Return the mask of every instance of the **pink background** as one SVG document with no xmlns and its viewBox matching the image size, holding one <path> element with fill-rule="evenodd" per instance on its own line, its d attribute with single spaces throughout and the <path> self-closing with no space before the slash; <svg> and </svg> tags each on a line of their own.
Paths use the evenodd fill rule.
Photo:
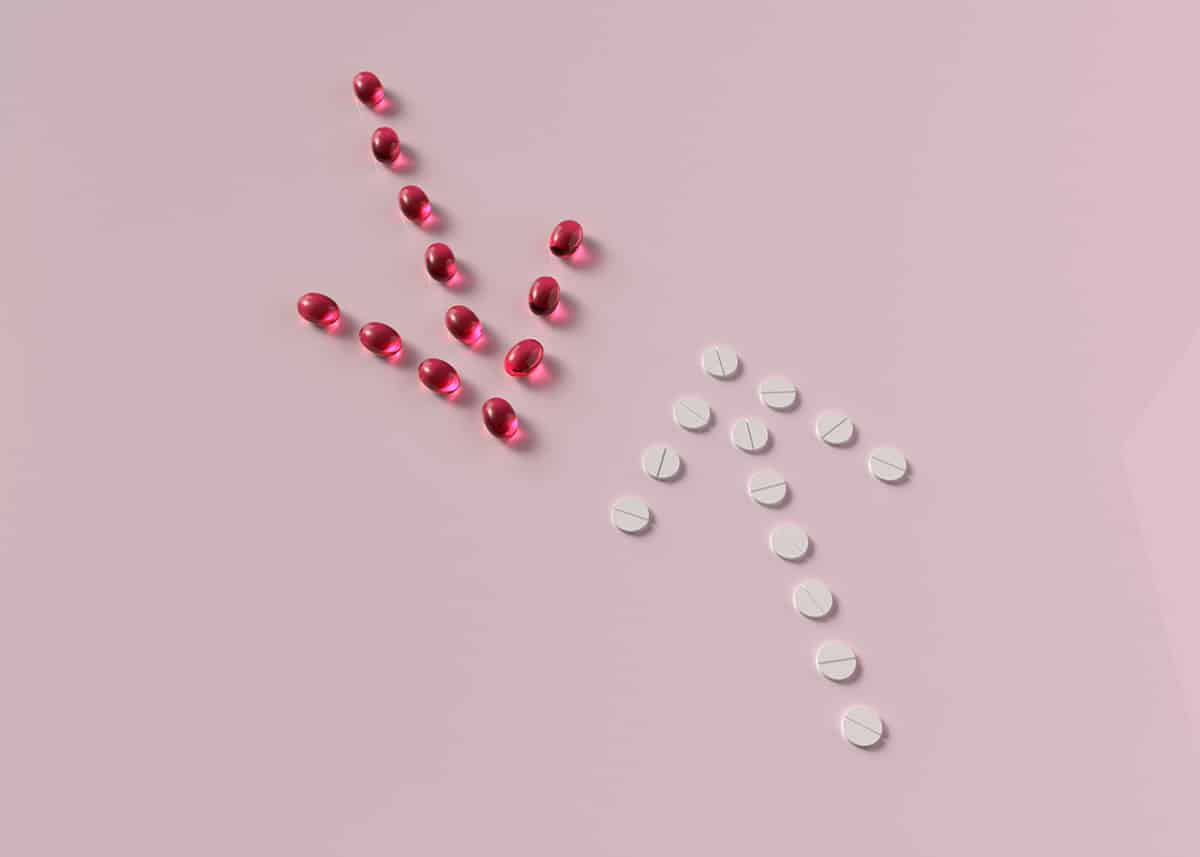
<svg viewBox="0 0 1200 857">
<path fill-rule="evenodd" d="M 0 852 L 17 855 L 635 854 L 1186 855 L 1200 853 L 1200 657 L 1193 450 L 1200 435 L 1197 230 L 1196 10 L 1187 4 L 1063 2 L 775 3 L 373 3 L 113 3 L 11 3 L 0 23 L 2 214 L 0 604 Z M 414 179 L 429 191 L 470 277 L 461 295 L 430 283 L 420 265 L 427 236 L 399 218 L 394 193 Z M 371 161 L 367 139 L 379 120 L 352 100 L 349 80 L 361 67 L 376 70 L 392 90 L 412 169 L 397 176 Z M 860 700 L 878 706 L 891 733 L 879 752 L 854 751 L 836 733 L 840 709 Z M 539 335 L 550 353 L 548 384 L 523 386 L 501 372 L 504 343 Z M 860 680 L 838 687 L 816 676 L 810 652 L 825 637 L 849 640 L 863 656 Z M 841 599 L 837 616 L 818 626 L 790 611 L 790 586 L 807 574 L 825 578 Z M 482 435 L 477 405 L 489 394 L 509 396 L 530 433 L 513 449 Z M 473 354 L 447 339 L 440 314 L 460 299 L 478 310 L 492 332 L 491 351 Z M 575 216 L 594 238 L 590 266 L 571 269 L 544 252 L 550 226 Z M 313 288 L 335 296 L 354 324 L 327 337 L 297 321 L 294 299 Z M 452 360 L 469 385 L 460 402 L 442 403 L 415 383 L 415 363 L 432 354 Z M 810 527 L 817 549 L 805 566 L 783 565 L 764 546 L 770 525 L 794 518 Z M 762 462 L 785 471 L 794 489 L 786 510 L 757 509 L 742 493 L 747 472 Z M 901 445 L 915 465 L 911 483 L 892 489 L 864 475 L 865 451 L 882 441 Z M 634 540 L 609 527 L 606 504 L 619 493 L 641 493 L 657 512 L 654 531 Z M 551 327 L 522 307 L 529 280 L 555 273 L 569 299 L 569 322 Z M 395 323 L 409 346 L 395 367 L 362 353 L 352 329 L 371 318 Z M 657 439 L 677 445 L 688 468 L 679 484 L 651 484 L 638 470 L 640 448 Z M 811 420 L 825 406 L 847 409 L 862 429 L 855 448 L 835 452 L 812 439 Z M 670 424 L 670 400 L 689 391 L 711 400 L 719 422 L 708 435 L 687 436 Z M 731 449 L 725 433 L 741 414 L 764 415 L 776 445 L 759 463 Z M 752 390 L 769 371 L 793 376 L 804 399 L 795 413 L 767 414 Z M 747 372 L 725 385 L 699 373 L 699 348 L 720 340 L 740 349 Z"/>
</svg>

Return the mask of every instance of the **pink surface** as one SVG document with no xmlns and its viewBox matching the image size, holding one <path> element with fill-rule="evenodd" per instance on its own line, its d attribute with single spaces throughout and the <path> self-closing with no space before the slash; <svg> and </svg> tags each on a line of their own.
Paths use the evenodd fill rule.
<svg viewBox="0 0 1200 857">
<path fill-rule="evenodd" d="M 1200 854 L 1200 692 L 1190 451 L 1196 438 L 1197 351 L 1195 9 L 1160 3 L 671 4 L 666 2 L 437 4 L 190 4 L 114 2 L 14 6 L 1 26 L 3 229 L 0 374 L 7 404 L 2 447 L 0 853 L 30 855 L 756 854 Z M 763 414 L 776 440 L 763 462 L 787 472 L 795 493 L 784 511 L 755 508 L 741 487 L 754 462 L 728 446 L 727 427 L 740 414 Z M 394 195 L 409 180 L 427 188 L 468 279 L 452 294 L 423 274 L 425 235 L 400 218 Z M 389 174 L 368 151 L 376 118 L 352 100 L 350 78 L 363 67 L 377 71 L 394 94 L 410 171 Z M 859 700 L 878 706 L 891 732 L 885 748 L 856 752 L 836 734 L 839 710 Z M 849 640 L 863 657 L 860 680 L 836 687 L 814 673 L 810 652 L 826 636 Z M 817 626 L 790 612 L 789 588 L 805 574 L 827 579 L 841 600 L 835 619 Z M 545 236 L 560 218 L 577 217 L 593 239 L 591 265 L 572 270 L 545 253 Z M 477 406 L 494 393 L 511 398 L 530 434 L 516 450 L 483 435 Z M 548 346 L 549 383 L 530 386 L 503 375 L 506 344 L 532 334 Z M 355 324 L 325 337 L 296 319 L 294 299 L 309 289 L 332 293 Z M 817 549 L 804 567 L 785 566 L 765 549 L 768 527 L 789 518 L 808 525 Z M 892 489 L 866 477 L 862 458 L 874 442 L 899 444 L 915 465 L 911 483 Z M 610 498 L 633 491 L 652 503 L 658 523 L 646 538 L 622 537 L 606 523 Z M 395 324 L 409 345 L 398 367 L 363 354 L 352 331 L 371 318 Z M 679 484 L 653 485 L 637 469 L 641 447 L 657 439 L 677 444 L 688 468 Z M 447 339 L 441 313 L 459 301 L 481 313 L 492 345 L 476 354 Z M 686 391 L 710 398 L 719 422 L 709 435 L 685 436 L 670 423 L 669 402 Z M 557 327 L 528 315 L 524 295 L 539 274 L 560 278 L 570 317 Z M 414 380 L 425 356 L 449 358 L 468 385 L 459 402 L 440 402 Z M 862 428 L 857 447 L 834 452 L 810 436 L 820 408 L 845 408 Z M 770 371 L 792 375 L 804 396 L 797 412 L 766 415 L 752 389 Z M 747 371 L 727 385 L 699 373 L 698 350 L 716 340 L 739 347 Z"/>
</svg>

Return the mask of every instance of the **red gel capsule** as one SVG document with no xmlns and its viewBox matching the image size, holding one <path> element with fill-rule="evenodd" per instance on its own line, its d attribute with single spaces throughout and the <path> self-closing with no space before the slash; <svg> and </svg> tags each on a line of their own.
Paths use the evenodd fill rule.
<svg viewBox="0 0 1200 857">
<path fill-rule="evenodd" d="M 409 185 L 404 187 L 399 191 L 398 198 L 399 207 L 406 218 L 416 223 L 420 223 L 427 219 L 432 210 L 430 202 L 423 189 L 415 185 Z"/>
<path fill-rule="evenodd" d="M 482 325 L 477 315 L 469 308 L 463 305 L 454 305 L 447 310 L 445 316 L 445 325 L 448 331 L 459 341 L 468 344 L 474 343 L 482 333 Z"/>
<path fill-rule="evenodd" d="M 430 358 L 421 362 L 418 368 L 418 374 L 421 381 L 427 388 L 435 392 L 445 395 L 452 393 L 459 389 L 461 382 L 457 371 L 446 361 L 436 358 Z"/>
<path fill-rule="evenodd" d="M 535 315 L 546 316 L 554 312 L 559 303 L 560 293 L 560 286 L 553 277 L 544 276 L 536 279 L 531 286 L 528 297 L 529 308 Z"/>
<path fill-rule="evenodd" d="M 540 342 L 535 339 L 525 339 L 516 343 L 507 353 L 505 357 L 505 370 L 510 376 L 521 377 L 528 376 L 542 361 L 544 354 L 544 349 Z"/>
<path fill-rule="evenodd" d="M 583 231 L 581 226 L 578 222 L 571 220 L 564 220 L 557 225 L 552 232 L 549 241 L 549 249 L 555 256 L 564 257 L 572 255 L 579 247 L 583 238 Z"/>
<path fill-rule="evenodd" d="M 368 106 L 374 106 L 384 99 L 384 89 L 382 83 L 376 75 L 368 71 L 363 71 L 354 76 L 353 86 L 356 97 L 364 104 Z"/>
<path fill-rule="evenodd" d="M 483 420 L 486 428 L 493 436 L 504 439 L 508 438 L 515 434 L 519 425 L 517 415 L 509 402 L 502 398 L 494 397 L 484 402 L 482 409 Z"/>
<path fill-rule="evenodd" d="M 376 322 L 369 322 L 360 329 L 359 335 L 360 343 L 369 351 L 379 356 L 388 357 L 396 354 L 402 349 L 402 341 L 400 335 L 390 326 L 384 323 Z"/>
<path fill-rule="evenodd" d="M 445 283 L 451 280 L 457 272 L 457 266 L 455 256 L 451 248 L 443 243 L 433 243 L 428 246 L 425 255 L 425 262 L 426 268 L 431 277 L 440 282 Z"/>
<path fill-rule="evenodd" d="M 384 126 L 376 129 L 372 136 L 371 146 L 374 156 L 379 162 L 390 165 L 399 157 L 401 149 L 398 135 L 392 128 Z"/>
<path fill-rule="evenodd" d="M 328 296 L 314 292 L 303 294 L 297 303 L 297 309 L 300 316 L 307 321 L 320 327 L 327 328 L 336 323 L 340 317 L 340 311 L 338 305 Z"/>
</svg>

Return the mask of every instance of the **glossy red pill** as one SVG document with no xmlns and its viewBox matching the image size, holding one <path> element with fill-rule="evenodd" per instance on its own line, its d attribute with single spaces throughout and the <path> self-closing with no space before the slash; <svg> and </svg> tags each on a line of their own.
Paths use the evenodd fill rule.
<svg viewBox="0 0 1200 857">
<path fill-rule="evenodd" d="M 354 76 L 353 86 L 356 97 L 364 104 L 368 106 L 374 106 L 384 99 L 384 89 L 382 83 L 376 75 L 368 71 L 363 71 Z"/>
<path fill-rule="evenodd" d="M 399 157 L 401 149 L 398 135 L 392 128 L 384 126 L 376 129 L 372 136 L 371 147 L 375 158 L 382 163 L 390 165 Z"/>
<path fill-rule="evenodd" d="M 402 339 L 395 329 L 385 323 L 375 322 L 369 322 L 360 329 L 359 335 L 360 343 L 369 351 L 376 355 L 386 357 L 394 355 L 402 349 Z"/>
<path fill-rule="evenodd" d="M 545 276 L 535 279 L 529 291 L 528 302 L 530 310 L 535 314 L 541 316 L 546 316 L 552 314 L 559 303 L 560 293 L 559 283 L 552 277 Z"/>
<path fill-rule="evenodd" d="M 408 185 L 400 189 L 398 197 L 399 206 L 404 216 L 416 223 L 422 223 L 430 214 L 432 209 L 427 194 L 417 185 Z"/>
<path fill-rule="evenodd" d="M 512 376 L 521 377 L 528 376 L 542 361 L 544 354 L 544 349 L 540 342 L 535 339 L 525 339 L 516 343 L 507 353 L 505 357 L 505 371 Z"/>
<path fill-rule="evenodd" d="M 445 326 L 452 336 L 464 343 L 469 344 L 474 343 L 482 333 L 482 325 L 477 315 L 469 308 L 463 305 L 454 305 L 447 310 L 445 316 Z"/>
<path fill-rule="evenodd" d="M 428 246 L 425 255 L 425 262 L 426 268 L 431 277 L 440 282 L 445 283 L 452 279 L 457 272 L 457 266 L 455 256 L 451 248 L 443 243 L 433 243 Z"/>
<path fill-rule="evenodd" d="M 418 374 L 421 381 L 428 389 L 444 395 L 452 393 L 459 389 L 461 382 L 457 371 L 446 361 L 436 358 L 430 358 L 421 362 L 418 368 Z"/>
<path fill-rule="evenodd" d="M 328 327 L 336 323 L 340 317 L 340 311 L 338 305 L 328 296 L 314 292 L 303 294 L 296 304 L 299 315 L 307 321 L 321 327 Z"/>
<path fill-rule="evenodd" d="M 556 257 L 567 257 L 574 253 L 581 244 L 583 237 L 583 230 L 579 223 L 573 220 L 564 220 L 557 225 L 552 232 L 549 241 L 549 249 Z"/>
<path fill-rule="evenodd" d="M 517 415 L 509 402 L 502 398 L 494 397 L 484 402 L 482 409 L 483 421 L 488 431 L 493 435 L 499 438 L 508 438 L 515 434 L 519 425 Z"/>
</svg>

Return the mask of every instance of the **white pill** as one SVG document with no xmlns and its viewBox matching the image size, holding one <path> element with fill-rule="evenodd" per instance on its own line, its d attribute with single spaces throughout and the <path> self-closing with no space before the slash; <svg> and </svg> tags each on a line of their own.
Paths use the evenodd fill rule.
<svg viewBox="0 0 1200 857">
<path fill-rule="evenodd" d="M 857 659 L 852 649 L 844 643 L 839 641 L 829 641 L 822 644 L 818 649 L 816 655 L 816 665 L 819 672 L 825 677 L 834 681 L 844 681 L 853 676 L 857 668 Z"/>
<path fill-rule="evenodd" d="M 830 445 L 840 446 L 849 443 L 853 438 L 855 429 L 854 424 L 846 414 L 836 411 L 824 411 L 817 416 L 815 426 L 817 437 Z"/>
<path fill-rule="evenodd" d="M 747 489 L 749 496 L 761 505 L 770 506 L 776 506 L 782 503 L 787 495 L 788 487 L 785 479 L 778 471 L 767 469 L 753 472 L 748 480 Z"/>
<path fill-rule="evenodd" d="M 867 462 L 869 472 L 878 479 L 885 482 L 894 483 L 902 481 L 907 476 L 908 466 L 907 459 L 901 451 L 893 447 L 877 447 L 871 451 Z"/>
<path fill-rule="evenodd" d="M 613 526 L 624 532 L 633 534 L 641 532 L 651 524 L 651 512 L 647 504 L 639 498 L 630 496 L 618 498 L 612 505 L 610 516 Z"/>
<path fill-rule="evenodd" d="M 709 406 L 704 400 L 693 397 L 682 397 L 673 404 L 673 416 L 675 421 L 680 427 L 690 431 L 701 431 L 707 428 L 711 420 L 711 410 Z"/>
<path fill-rule="evenodd" d="M 646 448 L 643 453 L 641 461 L 643 470 L 651 478 L 664 481 L 673 479 L 679 472 L 681 467 L 681 460 L 678 452 L 669 446 L 661 444 L 656 444 Z"/>
<path fill-rule="evenodd" d="M 785 523 L 774 528 L 771 532 L 769 538 L 770 549 L 781 558 L 787 560 L 800 560 L 807 554 L 809 547 L 809 538 L 804 528 L 794 523 Z"/>
<path fill-rule="evenodd" d="M 737 352 L 731 347 L 726 345 L 717 345 L 706 348 L 702 353 L 701 365 L 705 372 L 717 379 L 730 379 L 738 373 L 739 359 Z"/>
<path fill-rule="evenodd" d="M 808 579 L 800 582 L 793 591 L 793 605 L 795 610 L 805 617 L 812 619 L 822 619 L 832 611 L 834 598 L 832 593 L 824 583 L 815 579 Z"/>
<path fill-rule="evenodd" d="M 758 394 L 761 402 L 769 408 L 782 411 L 787 410 L 795 406 L 799 397 L 797 389 L 790 380 L 782 376 L 770 376 L 762 381 L 758 388 Z"/>
<path fill-rule="evenodd" d="M 731 428 L 730 435 L 731 441 L 735 447 L 749 453 L 761 452 L 767 446 L 769 435 L 767 427 L 759 420 L 752 417 L 737 419 Z"/>
<path fill-rule="evenodd" d="M 865 705 L 853 705 L 843 713 L 841 724 L 841 731 L 845 740 L 858 747 L 867 748 L 874 746 L 883 738 L 884 726 L 882 721 L 874 709 Z"/>
</svg>

